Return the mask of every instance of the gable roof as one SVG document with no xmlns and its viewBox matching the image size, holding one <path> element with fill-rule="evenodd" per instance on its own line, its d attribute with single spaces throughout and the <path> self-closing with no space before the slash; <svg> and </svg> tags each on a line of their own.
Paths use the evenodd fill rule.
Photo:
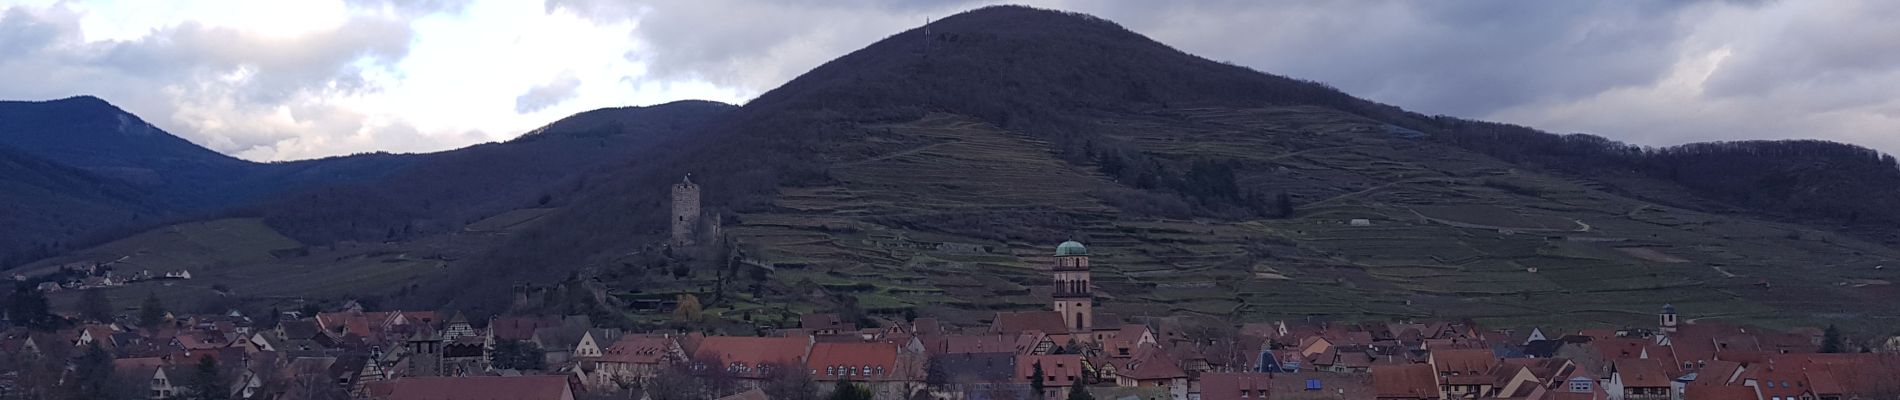
<svg viewBox="0 0 1900 400">
<path fill-rule="evenodd" d="M 1619 359 L 1612 362 L 1613 373 L 1619 378 L 1625 387 L 1669 387 L 1671 381 L 1663 367 L 1658 361 L 1651 359 Z"/>
<path fill-rule="evenodd" d="M 1176 360 L 1169 356 L 1164 352 L 1157 350 L 1152 346 L 1143 346 L 1141 351 L 1133 360 L 1124 364 L 1123 368 L 1118 368 L 1116 373 L 1121 376 L 1137 380 L 1147 380 L 1184 378 L 1188 375 L 1181 369 Z"/>
<path fill-rule="evenodd" d="M 1431 365 L 1421 364 L 1403 364 L 1401 365 L 1376 365 L 1372 367 L 1371 372 L 1374 391 L 1378 398 L 1439 398 L 1439 385 Z"/>
<path fill-rule="evenodd" d="M 532 339 L 536 330 L 543 328 L 560 326 L 562 321 L 558 318 L 543 316 L 532 316 L 528 317 L 516 316 L 508 316 L 506 317 L 495 317 L 490 320 L 489 329 L 491 335 L 497 340 L 528 340 Z"/>
<path fill-rule="evenodd" d="M 1050 334 L 1066 334 L 1071 332 L 1060 313 L 1053 311 L 1030 311 L 1028 312 L 998 312 L 992 324 L 991 331 L 1001 333 L 1019 333 L 1029 331 L 1035 331 Z"/>
<path fill-rule="evenodd" d="M 727 336 L 708 336 L 698 340 L 697 351 L 692 355 L 696 361 L 709 361 L 716 360 L 722 365 L 741 363 L 756 370 L 758 366 L 775 364 L 792 365 L 802 365 L 809 348 L 813 345 L 809 337 L 749 337 Z"/>
<path fill-rule="evenodd" d="M 1266 394 L 1271 388 L 1273 384 L 1273 375 L 1257 373 L 1205 373 L 1200 376 L 1202 400 L 1237 400 L 1245 398 L 1258 399 L 1269 398 Z M 1244 392 L 1258 393 L 1252 396 L 1244 397 L 1240 395 Z"/>
<path fill-rule="evenodd" d="M 1084 372 L 1082 365 L 1084 361 L 1081 355 L 1068 354 L 1070 355 L 1019 355 L 1016 364 L 1016 379 L 1026 383 L 1033 375 L 1035 367 L 1040 364 L 1043 370 L 1046 386 L 1052 387 L 1067 386 L 1072 386 L 1083 380 Z"/>
<path fill-rule="evenodd" d="M 672 339 L 663 337 L 629 335 L 622 337 L 603 350 L 597 361 L 606 363 L 649 364 L 658 364 L 673 356 L 672 352 L 677 345 Z"/>
<path fill-rule="evenodd" d="M 859 342 L 857 343 L 816 343 L 811 346 L 807 364 L 814 372 L 815 378 L 821 380 L 834 380 L 842 378 L 857 381 L 882 381 L 895 380 L 900 374 L 897 346 L 890 343 L 873 342 L 869 343 Z M 860 371 L 855 374 L 842 373 L 827 367 L 846 367 L 855 371 L 864 368 L 872 368 L 872 371 Z"/>
</svg>

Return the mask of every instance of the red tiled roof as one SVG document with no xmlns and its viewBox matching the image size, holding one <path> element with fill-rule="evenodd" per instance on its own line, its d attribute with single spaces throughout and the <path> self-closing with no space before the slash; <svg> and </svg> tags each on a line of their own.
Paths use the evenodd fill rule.
<svg viewBox="0 0 1900 400">
<path fill-rule="evenodd" d="M 807 366 L 816 372 L 813 379 L 824 381 L 843 379 L 855 381 L 885 381 L 894 380 L 905 371 L 900 371 L 896 345 L 889 343 L 863 343 L 819 343 L 812 345 Z"/>
<path fill-rule="evenodd" d="M 487 377 L 472 377 L 404 378 L 389 382 L 386 387 L 389 392 L 385 400 L 560 400 L 572 398 L 572 392 L 565 376 L 541 376 Z"/>
<path fill-rule="evenodd" d="M 488 327 L 492 336 L 498 340 L 530 340 L 537 329 L 560 326 L 561 322 L 558 318 L 548 317 L 494 317 Z"/>
<path fill-rule="evenodd" d="M 1645 359 L 1621 359 L 1613 361 L 1613 367 L 1618 376 L 1625 387 L 1670 387 L 1670 379 L 1660 363 L 1655 360 Z"/>
<path fill-rule="evenodd" d="M 676 345 L 671 338 L 629 335 L 619 339 L 602 352 L 597 361 L 605 363 L 650 364 L 658 364 L 664 361 L 670 356 L 672 348 Z"/>
<path fill-rule="evenodd" d="M 1696 379 L 1689 384 L 1693 386 L 1718 386 L 1731 384 L 1730 380 L 1744 367 L 1740 364 L 1732 361 L 1714 360 L 1709 362 L 1705 365 L 1700 366 Z"/>
<path fill-rule="evenodd" d="M 1124 364 L 1122 368 L 1117 368 L 1117 375 L 1137 380 L 1149 380 L 1183 378 L 1187 377 L 1186 373 L 1181 369 L 1176 360 L 1168 356 L 1164 352 L 1157 350 L 1152 346 L 1143 346 L 1133 361 Z"/>
<path fill-rule="evenodd" d="M 708 336 L 698 341 L 697 352 L 693 354 L 696 361 L 717 361 L 723 366 L 738 363 L 744 364 L 750 371 L 758 371 L 759 366 L 774 365 L 802 365 L 809 348 L 813 346 L 809 337 L 760 337 Z"/>
<path fill-rule="evenodd" d="M 1082 355 L 1019 355 L 1016 364 L 1016 380 L 1027 383 L 1032 375 L 1036 366 L 1039 362 L 1044 372 L 1045 386 L 1050 387 L 1057 387 L 1072 386 L 1082 381 L 1084 374 L 1082 366 L 1083 362 Z"/>
<path fill-rule="evenodd" d="M 1205 373 L 1200 376 L 1202 400 L 1237 400 L 1245 398 L 1250 399 L 1263 399 L 1268 398 L 1267 393 L 1273 385 L 1273 376 L 1268 374 L 1252 373 Z M 1241 396 L 1247 392 L 1250 396 Z"/>
<path fill-rule="evenodd" d="M 1376 396 L 1380 398 L 1435 399 L 1439 397 L 1439 386 L 1431 365 L 1419 364 L 1407 364 L 1405 365 L 1374 365 L 1371 370 L 1372 380 Z"/>
<path fill-rule="evenodd" d="M 1028 331 L 1036 331 L 1048 334 L 1067 334 L 1071 331 L 1060 313 L 1053 311 L 1032 311 L 1028 312 L 998 312 L 992 324 L 991 332 L 1008 333 L 1018 333 Z"/>
<path fill-rule="evenodd" d="M 1487 374 L 1497 365 L 1498 361 L 1493 352 L 1487 349 L 1448 349 L 1431 351 L 1431 358 L 1438 372 L 1443 373 L 1455 373 L 1460 376 L 1480 375 Z"/>
</svg>

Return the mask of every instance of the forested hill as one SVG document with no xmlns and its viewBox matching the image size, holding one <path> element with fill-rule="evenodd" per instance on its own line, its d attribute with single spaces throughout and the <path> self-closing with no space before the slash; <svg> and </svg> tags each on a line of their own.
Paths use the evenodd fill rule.
<svg viewBox="0 0 1900 400">
<path fill-rule="evenodd" d="M 1690 144 L 1650 149 L 1583 134 L 1556 135 L 1521 126 L 1439 117 L 1435 139 L 1510 162 L 1603 182 L 1625 193 L 1672 205 L 1714 212 L 1743 213 L 1840 229 L 1890 244 L 1900 243 L 1900 167 L 1893 156 L 1855 145 L 1813 140 L 1745 141 Z M 1686 194 L 1656 189 L 1646 178 L 1680 185 Z"/>
<path fill-rule="evenodd" d="M 1797 300 L 1732 294 L 1754 280 L 1788 277 L 1784 285 L 1838 292 L 1845 273 L 1792 274 L 1769 264 L 1859 266 L 1897 255 L 1888 246 L 1834 236 L 1834 218 L 1874 221 L 1874 207 L 1897 209 L 1886 184 L 1844 187 L 1829 178 L 1889 183 L 1897 176 L 1887 158 L 1850 146 L 1795 141 L 1642 149 L 1588 136 L 1559 136 L 1519 127 L 1414 113 L 1348 95 L 1323 84 L 1268 74 L 1183 53 L 1102 19 L 1074 13 L 1007 6 L 978 9 L 905 31 L 826 63 L 744 105 L 697 133 L 668 139 L 666 153 L 632 161 L 595 181 L 535 227 L 466 265 L 472 272 L 415 301 L 494 309 L 503 282 L 551 282 L 588 267 L 637 296 L 664 297 L 675 291 L 751 288 L 743 298 L 696 292 L 718 306 L 770 314 L 776 300 L 809 295 L 807 283 L 886 311 L 909 308 L 976 320 L 989 311 L 1037 306 L 1046 277 L 1034 271 L 1047 247 L 1066 239 L 1083 240 L 1102 255 L 1098 281 L 1108 310 L 1150 314 L 1189 312 L 1244 318 L 1309 313 L 1392 316 L 1421 315 L 1443 306 L 1477 317 L 1561 316 L 1615 319 L 1671 301 L 1681 304 L 1741 296 L 1751 316 L 1823 309 Z M 708 209 L 726 211 L 727 235 L 761 263 L 787 266 L 757 285 L 657 278 L 641 244 L 658 242 L 665 229 L 666 187 L 688 173 L 703 186 Z M 1616 301 L 1588 305 L 1565 299 L 1617 292 Z M 1371 219 L 1380 228 L 1345 230 L 1346 219 Z M 1723 269 L 1647 267 L 1680 260 Z M 983 249 L 983 257 L 930 249 Z M 1800 241 L 1825 236 L 1831 251 Z M 1701 176 L 1728 170 L 1722 180 Z"/>
<path fill-rule="evenodd" d="M 326 186 L 275 197 L 239 213 L 263 217 L 270 226 L 305 243 L 320 244 L 344 240 L 367 241 L 406 240 L 456 229 L 472 221 L 512 209 L 557 206 L 568 202 L 572 194 L 586 185 L 583 177 L 597 169 L 670 151 L 658 143 L 695 131 L 736 107 L 708 101 L 683 101 L 645 107 L 606 108 L 573 115 L 506 142 L 483 144 L 446 152 L 411 156 L 411 165 L 380 180 L 354 184 Z"/>
<path fill-rule="evenodd" d="M 0 266 L 9 267 L 79 249 L 169 223 L 202 218 L 262 217 L 282 233 L 315 245 L 344 240 L 385 241 L 441 232 L 498 212 L 545 203 L 576 188 L 574 179 L 593 169 L 640 155 L 655 141 L 692 130 L 734 106 L 705 101 L 685 101 L 649 107 L 606 108 L 574 115 L 513 140 L 429 154 L 374 153 L 287 162 L 255 163 L 216 153 L 170 134 L 98 98 L 85 96 L 42 102 L 0 101 L 0 188 L 8 189 L 0 206 L 0 225 Z"/>
</svg>

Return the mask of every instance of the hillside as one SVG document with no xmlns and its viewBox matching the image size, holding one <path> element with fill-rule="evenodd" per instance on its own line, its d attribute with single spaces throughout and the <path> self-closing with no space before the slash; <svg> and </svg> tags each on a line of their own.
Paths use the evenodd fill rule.
<svg viewBox="0 0 1900 400">
<path fill-rule="evenodd" d="M 35 186 L 33 191 L 10 192 L 7 214 L 18 223 L 0 226 L 0 266 L 7 266 L 65 252 L 171 222 L 201 217 L 268 195 L 314 187 L 375 180 L 406 165 L 410 158 L 382 153 L 281 163 L 254 163 L 219 154 L 172 135 L 100 99 L 84 96 L 36 102 L 0 101 L 0 148 L 5 150 L 10 172 L 6 180 Z"/>
<path fill-rule="evenodd" d="M 741 107 L 702 132 L 667 143 L 678 151 L 627 164 L 534 227 L 465 266 L 471 272 L 414 301 L 498 310 L 500 286 L 517 281 L 552 283 L 575 271 L 594 274 L 626 299 L 662 298 L 685 291 L 713 301 L 709 310 L 730 319 L 769 323 L 784 315 L 847 304 L 881 313 L 915 308 L 965 324 L 981 323 L 995 310 L 1042 308 L 1047 255 L 1054 243 L 1074 237 L 1091 245 L 1102 309 L 1124 315 L 1186 313 L 1245 320 L 1322 315 L 1344 318 L 1474 318 L 1497 323 L 1642 323 L 1664 302 L 1707 316 L 1770 323 L 1894 324 L 1894 313 L 1870 305 L 1893 300 L 1894 271 L 1874 268 L 1900 253 L 1820 225 L 1774 222 L 1778 211 L 1626 167 L 1596 176 L 1505 157 L 1459 138 L 1461 119 L 1426 117 L 1353 97 L 1319 84 L 1266 74 L 1185 54 L 1095 17 L 1019 7 L 991 7 L 964 13 L 897 35 L 827 63 Z M 768 274 L 744 273 L 736 266 L 684 274 L 655 271 L 653 247 L 664 230 L 665 187 L 689 172 L 704 188 L 709 207 L 731 211 L 725 231 L 747 257 L 777 268 Z"/>
<path fill-rule="evenodd" d="M 700 101 L 684 101 L 652 106 L 599 109 L 570 116 L 507 142 L 482 144 L 446 152 L 407 156 L 409 165 L 374 181 L 326 186 L 272 198 L 239 213 L 263 218 L 272 227 L 306 242 L 322 244 L 343 240 L 368 241 L 404 240 L 460 229 L 463 225 L 512 209 L 564 204 L 571 193 L 585 186 L 585 174 L 602 167 L 670 150 L 655 144 L 695 130 L 732 109 L 732 105 Z"/>
<path fill-rule="evenodd" d="M 325 244 L 341 240 L 382 241 L 446 232 L 473 221 L 516 208 L 545 204 L 577 188 L 583 173 L 655 150 L 647 144 L 693 129 L 733 106 L 710 102 L 688 101 L 650 107 L 609 108 L 577 114 L 514 140 L 428 154 L 365 154 L 288 162 L 254 163 L 212 152 L 163 131 L 99 99 L 83 96 L 43 102 L 0 102 L 0 166 L 8 172 L 0 181 L 8 201 L 1 217 L 10 224 L 0 225 L 0 266 L 10 266 L 79 249 L 176 221 L 216 217 L 259 217 L 275 229 L 309 243 Z"/>
<path fill-rule="evenodd" d="M 83 241 L 101 233 L 85 227 L 105 226 L 143 219 L 155 220 L 164 214 L 140 203 L 148 194 L 135 187 L 85 171 L 59 165 L 0 146 L 0 226 L 7 227 L 0 231 L 0 265 L 14 265 L 54 254 L 71 241 Z"/>
</svg>

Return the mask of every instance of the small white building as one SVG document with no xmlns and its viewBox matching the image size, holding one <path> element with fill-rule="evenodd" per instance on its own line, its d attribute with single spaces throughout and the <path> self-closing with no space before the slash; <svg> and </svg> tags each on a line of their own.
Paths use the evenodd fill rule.
<svg viewBox="0 0 1900 400">
<path fill-rule="evenodd" d="M 180 270 L 176 271 L 165 272 L 164 278 L 180 279 L 184 279 L 188 280 L 192 278 L 188 270 Z"/>
<path fill-rule="evenodd" d="M 1361 227 L 1370 226 L 1372 225 L 1369 219 L 1352 219 L 1348 222 L 1350 226 Z"/>
</svg>

